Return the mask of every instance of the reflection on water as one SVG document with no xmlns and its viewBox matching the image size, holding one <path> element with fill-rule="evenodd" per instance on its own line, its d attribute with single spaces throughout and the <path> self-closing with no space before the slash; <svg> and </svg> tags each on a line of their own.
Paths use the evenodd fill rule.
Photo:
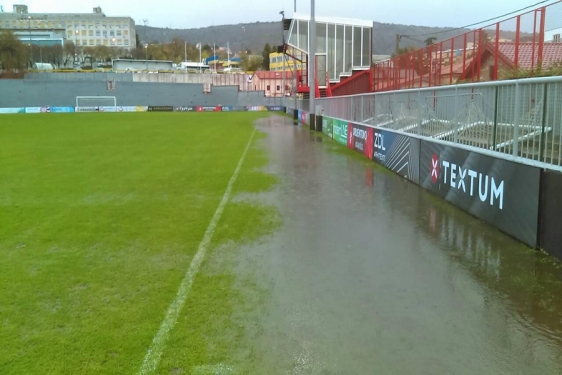
<svg viewBox="0 0 562 375">
<path fill-rule="evenodd" d="M 530 249 L 495 229 L 379 166 L 351 155 L 341 146 L 299 127 L 293 127 L 289 121 L 273 121 L 259 128 L 269 134 L 264 143 L 271 156 L 271 171 L 280 177 L 280 185 L 270 196 L 284 216 L 284 225 L 268 243 L 256 246 L 251 253 L 272 289 L 271 303 L 262 319 L 265 351 L 260 358 L 279 373 L 344 374 L 350 373 L 411 374 L 562 374 L 562 273 L 559 263 Z"/>
</svg>

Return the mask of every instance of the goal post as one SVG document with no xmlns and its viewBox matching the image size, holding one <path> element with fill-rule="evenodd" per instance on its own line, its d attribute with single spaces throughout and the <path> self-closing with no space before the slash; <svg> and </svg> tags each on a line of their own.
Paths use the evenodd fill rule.
<svg viewBox="0 0 562 375">
<path fill-rule="evenodd" d="M 95 107 L 110 107 L 117 108 L 117 101 L 116 96 L 76 96 L 76 108 Z"/>
</svg>

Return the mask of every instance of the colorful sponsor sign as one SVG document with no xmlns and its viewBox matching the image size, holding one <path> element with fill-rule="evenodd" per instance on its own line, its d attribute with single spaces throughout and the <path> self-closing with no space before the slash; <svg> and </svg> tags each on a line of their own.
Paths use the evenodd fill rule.
<svg viewBox="0 0 562 375">
<path fill-rule="evenodd" d="M 268 109 L 267 110 L 266 106 L 247 106 L 246 109 L 248 111 L 267 111 Z"/>
<path fill-rule="evenodd" d="M 197 106 L 196 109 L 197 112 L 221 112 L 221 106 Z"/>
<path fill-rule="evenodd" d="M 8 114 L 21 113 L 25 113 L 25 108 L 21 107 L 23 108 L 0 108 L 0 114 Z"/>
<path fill-rule="evenodd" d="M 523 242 L 533 247 L 537 244 L 537 230 L 540 188 L 540 169 L 467 150 L 426 141 L 421 141 L 420 172 L 420 182 L 423 187 L 473 215 L 486 221 Z"/>
<path fill-rule="evenodd" d="M 323 117 L 322 120 L 322 132 L 332 139 L 333 136 L 333 122 L 334 120 L 328 117 Z"/>
<path fill-rule="evenodd" d="M 158 112 L 171 112 L 175 109 L 174 108 L 173 106 L 148 106 L 148 111 L 151 112 L 155 111 Z"/>
<path fill-rule="evenodd" d="M 348 123 L 344 121 L 334 119 L 332 123 L 333 133 L 333 139 L 337 142 L 343 145 L 347 145 L 348 139 L 347 141 L 348 133 Z"/>
<path fill-rule="evenodd" d="M 419 170 L 420 140 L 409 136 L 378 129 L 373 129 L 373 160 L 380 163 L 401 176 L 419 185 Z"/>
<path fill-rule="evenodd" d="M 300 110 L 299 113 L 299 121 L 304 124 L 308 124 L 308 118 L 307 114 L 304 110 Z"/>
<path fill-rule="evenodd" d="M 101 112 L 121 112 L 119 111 L 120 107 L 122 109 L 122 107 L 106 106 L 100 106 L 99 108 L 98 106 L 98 111 Z M 122 112 L 122 110 L 120 111 Z"/>
<path fill-rule="evenodd" d="M 121 107 L 116 107 L 115 113 L 116 112 L 146 112 L 148 107 L 138 106 L 119 106 Z"/>
<path fill-rule="evenodd" d="M 74 107 L 50 107 L 50 112 L 53 113 L 71 113 L 75 112 L 75 111 Z"/>
<path fill-rule="evenodd" d="M 41 113 L 41 107 L 26 107 L 25 109 L 25 113 Z"/>
<path fill-rule="evenodd" d="M 361 153 L 362 153 L 370 159 L 374 158 L 373 157 L 373 128 L 355 124 L 349 123 L 348 126 L 348 140 L 347 144 L 348 148 L 353 149 Z"/>
</svg>

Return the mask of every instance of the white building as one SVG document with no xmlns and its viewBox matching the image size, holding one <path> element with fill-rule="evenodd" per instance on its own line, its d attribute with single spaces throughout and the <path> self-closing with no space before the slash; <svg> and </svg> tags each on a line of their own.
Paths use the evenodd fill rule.
<svg viewBox="0 0 562 375">
<path fill-rule="evenodd" d="M 43 31 L 57 31 L 64 30 L 64 40 L 73 42 L 78 46 L 88 46 L 92 47 L 102 45 L 110 47 L 117 47 L 129 49 L 136 47 L 135 21 L 129 17 L 107 17 L 99 7 L 93 8 L 93 13 L 87 14 L 43 13 L 29 13 L 27 5 L 14 5 L 12 13 L 0 13 L 0 29 L 11 29 L 22 41 L 30 40 L 33 44 L 35 40 L 33 35 Z"/>
<path fill-rule="evenodd" d="M 560 43 L 561 41 L 562 28 L 555 28 L 557 29 L 553 29 L 545 31 L 545 35 L 544 40 L 545 42 L 549 42 Z"/>
</svg>

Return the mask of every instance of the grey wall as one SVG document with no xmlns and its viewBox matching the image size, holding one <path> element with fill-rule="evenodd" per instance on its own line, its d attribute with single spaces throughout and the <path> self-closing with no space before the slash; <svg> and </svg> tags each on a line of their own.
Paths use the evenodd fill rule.
<svg viewBox="0 0 562 375">
<path fill-rule="evenodd" d="M 116 82 L 116 91 L 107 91 L 106 81 L 46 81 L 34 79 L 26 79 L 22 80 L 0 80 L 0 108 L 19 107 L 64 106 L 76 106 L 76 96 L 116 96 L 118 106 L 155 105 L 188 106 L 200 105 L 205 106 L 228 105 L 281 105 L 281 98 L 266 98 L 262 92 L 239 92 L 237 86 L 214 86 L 211 93 L 203 94 L 203 84 L 146 83 L 124 82 L 120 81 Z"/>
<path fill-rule="evenodd" d="M 111 80 L 119 82 L 133 82 L 133 73 L 92 72 L 88 73 L 82 73 L 70 72 L 66 73 L 58 72 L 57 73 L 51 72 L 35 72 L 25 74 L 25 79 L 48 81 L 106 81 Z"/>
</svg>

